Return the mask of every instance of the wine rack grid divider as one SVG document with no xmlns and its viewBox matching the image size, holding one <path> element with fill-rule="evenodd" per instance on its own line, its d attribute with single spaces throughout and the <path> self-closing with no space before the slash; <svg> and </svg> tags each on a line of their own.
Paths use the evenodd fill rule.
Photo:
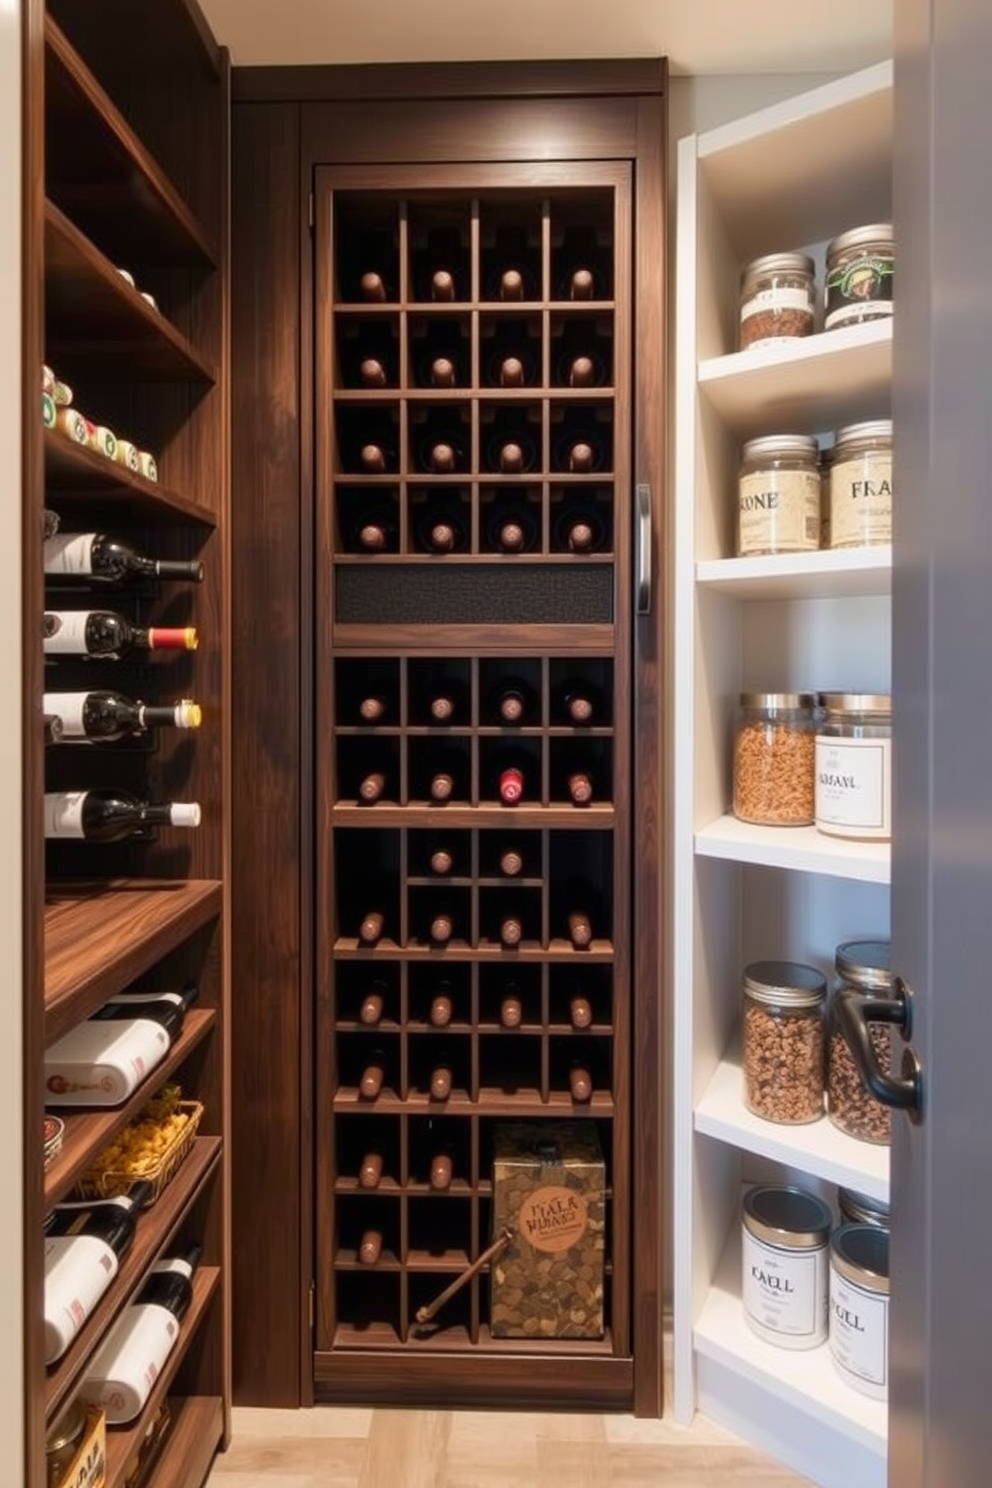
<svg viewBox="0 0 992 1488">
<path fill-rule="evenodd" d="M 455 1352 L 471 1372 L 473 1356 L 505 1353 L 622 1361 L 629 1354 L 628 973 L 624 912 L 629 844 L 623 754 L 629 748 L 628 723 L 614 712 L 626 695 L 626 661 L 616 653 L 626 625 L 567 626 L 554 627 L 409 625 L 399 640 L 391 627 L 325 627 L 332 651 L 323 658 L 328 742 L 320 771 L 328 839 L 318 880 L 324 972 L 318 1002 L 318 1199 L 317 1378 L 339 1351 Z M 468 230 L 470 297 L 453 305 L 415 299 L 411 292 L 411 213 L 419 196 L 395 185 L 397 299 L 369 306 L 341 296 L 331 270 L 339 221 L 363 202 L 361 170 L 318 172 L 318 288 L 317 406 L 328 409 L 325 429 L 318 428 L 318 522 L 324 529 L 323 614 L 332 615 L 335 566 L 427 563 L 442 587 L 453 563 L 603 562 L 611 566 L 619 616 L 627 581 L 626 462 L 621 434 L 604 470 L 579 475 L 551 468 L 556 414 L 575 407 L 621 414 L 627 340 L 620 287 L 602 302 L 551 299 L 552 232 L 559 180 L 573 206 L 584 193 L 617 256 L 624 253 L 622 170 L 605 166 L 538 169 L 537 187 L 505 191 L 506 172 L 487 166 L 502 203 L 540 213 L 540 297 L 511 303 L 480 298 L 486 190 L 466 189 L 463 169 L 421 171 L 418 179 L 461 205 Z M 412 1315 L 488 1245 L 492 1228 L 491 1126 L 521 1117 L 594 1120 L 603 1134 L 612 1238 L 607 1251 L 607 1330 L 603 1340 L 493 1339 L 488 1328 L 488 1266 L 452 1301 L 434 1328 L 418 1329 Z M 568 941 L 553 880 L 576 836 L 610 843 L 602 892 L 609 928 L 581 951 Z M 571 317 L 590 325 L 608 317 L 615 364 L 608 384 L 581 390 L 552 386 L 552 334 Z M 541 329 L 540 369 L 533 386 L 509 389 L 482 385 L 482 330 L 514 319 Z M 469 386 L 437 389 L 415 385 L 410 327 L 453 322 L 468 336 Z M 386 390 L 343 387 L 339 331 L 357 324 L 392 326 L 400 375 Z M 483 469 L 483 422 L 502 409 L 539 411 L 539 450 L 534 469 L 516 475 Z M 468 445 L 464 469 L 453 475 L 419 470 L 413 454 L 414 420 L 429 409 L 465 411 Z M 465 499 L 467 542 L 449 558 L 429 553 L 414 540 L 413 504 L 421 492 L 455 490 Z M 608 541 L 589 556 L 555 550 L 551 505 L 592 491 L 609 498 Z M 361 410 L 391 413 L 398 454 L 395 471 L 365 475 L 347 467 L 348 418 Z M 508 557 L 485 540 L 481 504 L 523 494 L 537 495 L 540 515 L 532 550 Z M 395 552 L 349 553 L 343 498 L 394 495 Z M 364 893 L 382 903 L 383 859 L 395 866 L 394 898 L 374 947 L 360 943 L 351 904 L 362 870 L 352 850 L 355 835 L 387 846 L 366 858 Z M 419 721 L 412 671 L 435 668 L 440 688 L 454 667 L 468 683 L 467 713 L 442 726 Z M 434 748 L 454 744 L 468 754 L 468 795 L 438 806 L 414 789 Z M 609 699 L 605 723 L 568 725 L 552 712 L 555 680 L 575 670 Z M 536 684 L 537 714 L 520 726 L 502 726 L 487 710 L 486 683 L 507 676 L 515 666 Z M 488 780 L 502 745 L 532 750 L 540 787 L 513 809 L 502 804 Z M 423 935 L 419 898 L 438 892 L 461 896 L 462 934 L 440 948 Z M 562 785 L 558 752 L 573 744 L 588 752 L 599 776 L 595 801 L 575 806 Z M 388 711 L 381 724 L 356 719 L 354 674 L 366 665 L 387 672 Z M 530 937 L 510 951 L 492 937 L 497 896 L 528 900 Z M 436 1193 L 425 1180 L 431 1146 L 424 1124 L 452 1133 L 458 1155 L 450 1188 Z M 352 794 L 374 741 L 392 751 L 390 789 L 370 805 Z M 580 1032 L 567 1022 L 565 982 L 580 967 L 596 979 L 594 1022 Z M 383 1018 L 375 1028 L 357 1022 L 355 975 L 389 978 Z M 459 980 L 453 1019 L 445 1029 L 433 1028 L 426 1013 L 429 979 L 444 973 Z M 490 842 L 511 838 L 540 843 L 519 878 L 494 873 Z M 421 838 L 457 838 L 462 855 L 450 879 L 424 871 Z M 457 1072 L 449 1097 L 435 1100 L 427 1087 L 431 1043 L 439 1044 Z M 570 1060 L 591 1056 L 597 1079 L 589 1101 L 573 1101 L 566 1076 Z M 378 1188 L 362 1189 L 355 1169 L 365 1140 L 387 1152 Z M 497 1023 L 498 989 L 520 980 L 524 1016 L 515 1030 Z M 363 1062 L 379 1044 L 386 1061 L 382 1088 L 369 1100 L 357 1087 Z M 384 1245 L 375 1265 L 363 1264 L 355 1248 L 366 1225 L 379 1228 Z M 332 844 L 346 843 L 336 868 Z"/>
</svg>

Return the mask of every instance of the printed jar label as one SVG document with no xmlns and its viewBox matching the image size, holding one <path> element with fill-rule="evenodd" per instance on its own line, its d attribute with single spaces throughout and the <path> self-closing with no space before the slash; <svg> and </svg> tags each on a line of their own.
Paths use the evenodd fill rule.
<svg viewBox="0 0 992 1488">
<path fill-rule="evenodd" d="M 743 1232 L 743 1263 L 742 1296 L 745 1312 L 760 1328 L 795 1339 L 803 1338 L 812 1343 L 825 1337 L 827 1293 L 826 1256 L 825 1247 L 803 1252 L 773 1248 L 760 1241 L 745 1228 Z"/>
<path fill-rule="evenodd" d="M 830 492 L 831 548 L 844 548 L 892 543 L 892 456 L 887 450 L 869 453 L 834 464 L 831 470 Z"/>
<path fill-rule="evenodd" d="M 517 1225 L 519 1234 L 537 1250 L 552 1254 L 563 1252 L 577 1243 L 585 1233 L 588 1223 L 588 1213 L 585 1198 L 574 1190 L 561 1186 L 549 1185 L 536 1190 L 523 1201 L 519 1211 Z"/>
<path fill-rule="evenodd" d="M 48 574 L 88 574 L 92 572 L 92 551 L 95 534 L 58 534 L 46 540 L 44 546 L 44 571 Z"/>
<path fill-rule="evenodd" d="M 825 330 L 848 324 L 892 315 L 894 259 L 867 252 L 851 258 L 828 273 L 825 286 L 826 297 Z"/>
<path fill-rule="evenodd" d="M 740 476 L 738 492 L 738 551 L 741 556 L 771 553 L 809 551 L 818 549 L 820 526 L 820 481 L 818 473 L 803 471 L 765 471 Z"/>
<path fill-rule="evenodd" d="M 43 698 L 43 713 L 57 716 L 61 719 L 64 738 L 86 738 L 84 723 L 84 708 L 88 693 L 77 693 L 45 694 Z"/>
<path fill-rule="evenodd" d="M 832 1356 L 841 1370 L 855 1377 L 854 1383 L 860 1381 L 881 1393 L 887 1388 L 887 1353 L 888 1297 L 860 1287 L 840 1275 L 831 1267 L 830 1286 L 830 1325 L 829 1344 Z"/>
<path fill-rule="evenodd" d="M 817 735 L 815 747 L 815 824 L 819 830 L 837 835 L 868 838 L 887 839 L 891 836 L 891 739 L 839 739 Z"/>
</svg>

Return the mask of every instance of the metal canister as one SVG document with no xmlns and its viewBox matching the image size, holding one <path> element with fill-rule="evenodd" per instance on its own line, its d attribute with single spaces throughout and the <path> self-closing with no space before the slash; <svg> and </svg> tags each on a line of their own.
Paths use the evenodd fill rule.
<svg viewBox="0 0 992 1488">
<path fill-rule="evenodd" d="M 888 1387 L 889 1230 L 876 1225 L 855 1223 L 841 1226 L 832 1235 L 830 1250 L 830 1314 L 829 1345 L 833 1362 L 844 1379 L 857 1391 L 877 1399 L 886 1399 Z"/>
<path fill-rule="evenodd" d="M 888 1229 L 890 1218 L 890 1205 L 883 1200 L 846 1188 L 839 1188 L 838 1193 L 838 1202 L 842 1223 L 872 1224 Z"/>
<path fill-rule="evenodd" d="M 742 1299 L 746 1322 L 763 1340 L 780 1347 L 795 1350 L 815 1348 L 827 1338 L 828 1268 L 828 1241 L 833 1218 L 829 1206 L 816 1195 L 798 1187 L 763 1185 L 752 1189 L 745 1195 L 742 1218 L 743 1236 Z"/>
</svg>

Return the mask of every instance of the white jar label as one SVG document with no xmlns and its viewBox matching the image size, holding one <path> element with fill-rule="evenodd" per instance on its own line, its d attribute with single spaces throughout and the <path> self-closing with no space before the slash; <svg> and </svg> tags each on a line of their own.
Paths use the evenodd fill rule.
<svg viewBox="0 0 992 1488">
<path fill-rule="evenodd" d="M 44 654 L 86 654 L 86 627 L 91 611 L 68 612 L 46 612 L 46 625 L 52 626 L 52 634 L 46 634 L 44 640 Z"/>
<path fill-rule="evenodd" d="M 44 571 L 48 574 L 92 574 L 92 550 L 96 534 L 58 534 L 46 540 L 44 544 Z"/>
<path fill-rule="evenodd" d="M 738 551 L 741 556 L 769 553 L 810 551 L 819 548 L 820 518 L 820 479 L 818 473 L 811 471 L 770 471 L 741 475 L 738 488 Z"/>
<path fill-rule="evenodd" d="M 892 542 L 892 457 L 889 451 L 875 451 L 833 464 L 830 478 L 831 548 L 843 548 L 887 544 Z"/>
<path fill-rule="evenodd" d="M 891 837 L 891 739 L 842 739 L 817 735 L 815 746 L 815 824 L 819 830 L 837 835 L 886 840 Z"/>
<path fill-rule="evenodd" d="M 745 1312 L 762 1329 L 794 1339 L 805 1339 L 812 1343 L 826 1336 L 827 1277 L 826 1246 L 802 1251 L 772 1247 L 759 1240 L 745 1226 L 743 1233 L 743 1260 L 742 1295 Z"/>
<path fill-rule="evenodd" d="M 46 838 L 69 838 L 80 839 L 84 837 L 83 822 L 83 808 L 87 791 L 49 793 L 44 796 L 44 834 Z"/>
<path fill-rule="evenodd" d="M 88 693 L 75 693 L 43 694 L 43 713 L 57 716 L 61 719 L 64 738 L 86 738 L 84 723 L 84 708 Z"/>
<path fill-rule="evenodd" d="M 812 321 L 813 311 L 809 292 L 803 288 L 782 286 L 759 290 L 742 303 L 740 314 L 742 323 L 753 315 L 766 310 L 795 309 L 808 312 Z"/>
<path fill-rule="evenodd" d="M 841 1370 L 880 1392 L 884 1392 L 888 1384 L 887 1357 L 888 1296 L 860 1287 L 842 1276 L 831 1267 L 830 1286 L 830 1323 L 829 1344 L 832 1356 Z"/>
</svg>

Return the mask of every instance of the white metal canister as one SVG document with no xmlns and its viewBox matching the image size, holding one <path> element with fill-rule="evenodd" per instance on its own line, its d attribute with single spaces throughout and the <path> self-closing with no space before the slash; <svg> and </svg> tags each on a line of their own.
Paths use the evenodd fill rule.
<svg viewBox="0 0 992 1488">
<path fill-rule="evenodd" d="M 814 1194 L 797 1187 L 767 1185 L 753 1188 L 745 1195 L 743 1207 L 742 1301 L 747 1324 L 764 1340 L 779 1347 L 796 1350 L 815 1348 L 827 1338 L 828 1242 L 833 1217 L 827 1204 Z"/>
<path fill-rule="evenodd" d="M 835 1366 L 853 1388 L 876 1399 L 887 1398 L 888 1377 L 889 1230 L 877 1224 L 853 1223 L 840 1226 L 834 1233 L 831 1242 L 830 1271 L 830 1314 L 829 1347 Z"/>
<path fill-rule="evenodd" d="M 818 727 L 815 742 L 815 825 L 820 832 L 840 837 L 885 841 L 891 838 L 891 697 L 886 694 L 856 694 L 824 693 L 818 698 L 825 715 Z"/>
</svg>

